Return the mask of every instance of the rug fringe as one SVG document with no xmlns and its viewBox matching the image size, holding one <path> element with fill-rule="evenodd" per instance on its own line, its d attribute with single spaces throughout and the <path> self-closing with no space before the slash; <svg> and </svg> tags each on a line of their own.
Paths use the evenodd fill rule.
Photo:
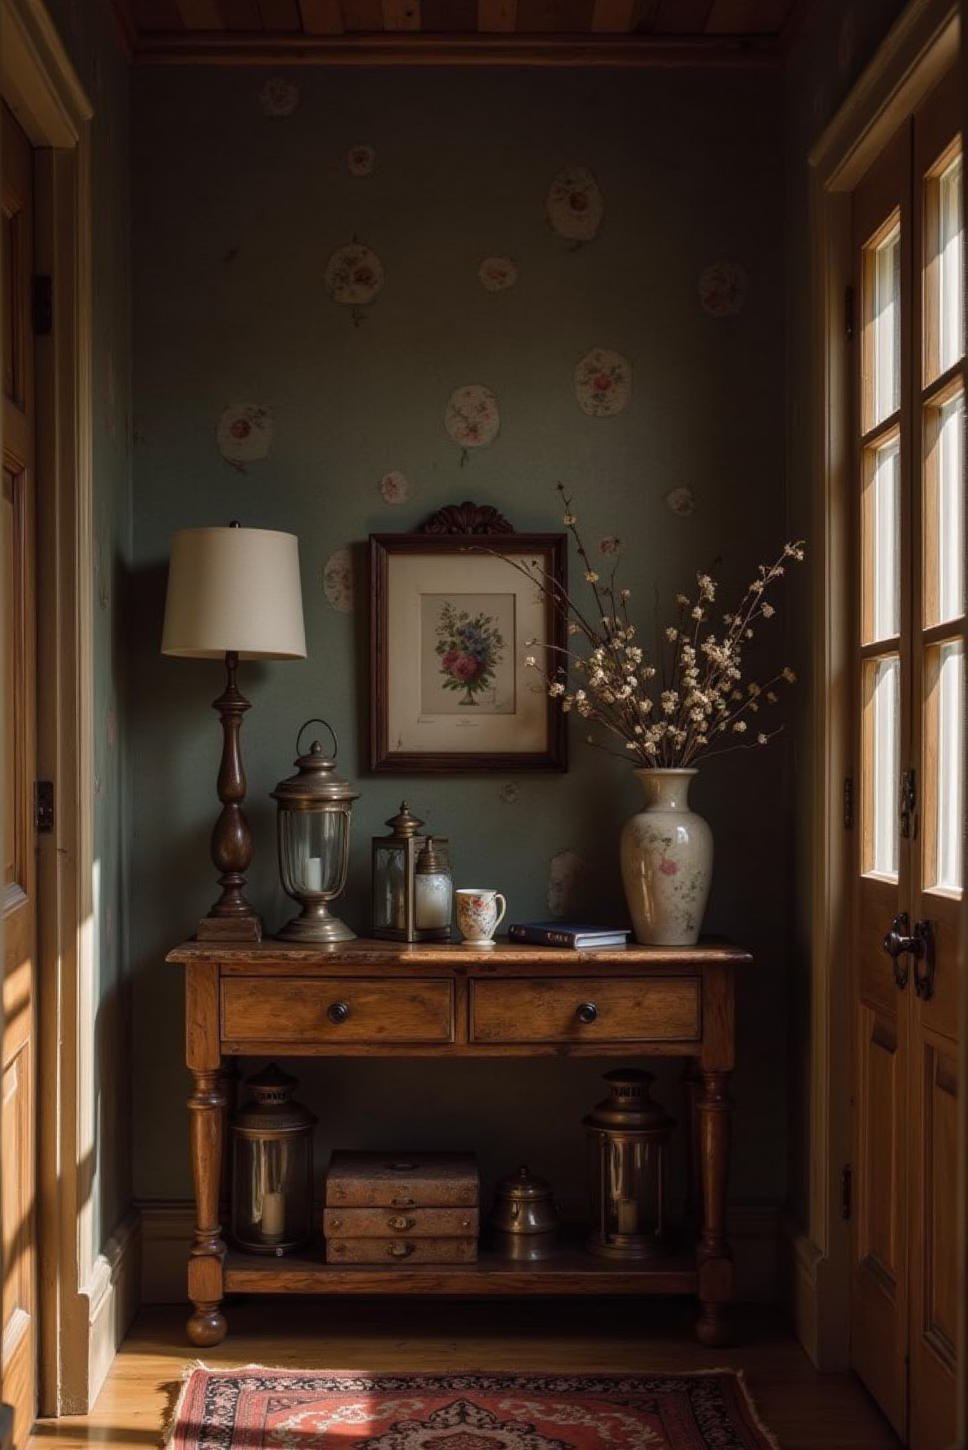
<svg viewBox="0 0 968 1450">
<path fill-rule="evenodd" d="M 221 1372 L 218 1366 L 211 1366 L 198 1359 L 187 1362 L 184 1366 L 178 1380 L 168 1382 L 162 1386 L 167 1392 L 168 1402 L 163 1415 L 159 1443 L 160 1450 L 167 1450 L 173 1439 L 183 1405 L 186 1397 L 191 1376 L 198 1370 L 214 1373 Z"/>
</svg>

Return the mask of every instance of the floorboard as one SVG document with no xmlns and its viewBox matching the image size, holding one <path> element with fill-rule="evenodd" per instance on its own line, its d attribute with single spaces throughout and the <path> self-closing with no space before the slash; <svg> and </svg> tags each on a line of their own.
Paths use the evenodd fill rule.
<svg viewBox="0 0 968 1450">
<path fill-rule="evenodd" d="M 849 1374 L 818 1374 L 778 1318 L 764 1310 L 738 1311 L 738 1347 L 728 1350 L 705 1350 L 690 1336 L 691 1305 L 677 1301 L 513 1301 L 480 1303 L 403 1300 L 302 1300 L 259 1296 L 229 1304 L 230 1336 L 223 1345 L 204 1356 L 209 1366 L 258 1363 L 281 1367 L 411 1371 L 451 1368 L 528 1371 L 664 1371 L 729 1366 L 742 1369 L 761 1414 L 785 1450 L 895 1450 L 899 1443 L 859 1383 Z M 168 1306 L 144 1309 L 124 1344 L 91 1415 L 38 1423 L 27 1450 L 72 1450 L 101 1445 L 107 1450 L 141 1450 L 159 1445 L 164 1420 L 184 1370 L 194 1357 L 183 1337 L 184 1309 Z"/>
</svg>

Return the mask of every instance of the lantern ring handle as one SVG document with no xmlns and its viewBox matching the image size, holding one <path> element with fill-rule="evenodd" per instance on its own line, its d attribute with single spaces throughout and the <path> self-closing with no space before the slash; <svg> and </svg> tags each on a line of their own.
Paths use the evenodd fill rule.
<svg viewBox="0 0 968 1450">
<path fill-rule="evenodd" d="M 335 759 L 338 753 L 338 739 L 335 731 L 330 723 L 320 717 L 312 717 L 304 722 L 297 735 L 296 746 L 296 756 L 301 755 L 300 742 L 303 734 L 308 726 L 315 723 L 324 725 L 331 735 L 333 744 L 332 758 Z"/>
</svg>

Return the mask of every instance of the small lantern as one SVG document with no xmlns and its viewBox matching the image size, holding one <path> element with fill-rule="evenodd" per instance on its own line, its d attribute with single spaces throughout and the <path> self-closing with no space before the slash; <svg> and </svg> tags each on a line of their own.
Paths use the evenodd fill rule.
<svg viewBox="0 0 968 1450">
<path fill-rule="evenodd" d="M 240 1247 L 254 1252 L 281 1255 L 304 1245 L 311 1236 L 313 1179 L 312 1162 L 312 1136 L 316 1118 L 302 1105 L 292 1100 L 297 1081 L 272 1064 L 246 1081 L 253 1098 L 238 1111 L 231 1124 L 232 1152 L 232 1237 Z"/>
<path fill-rule="evenodd" d="M 661 1252 L 664 1223 L 668 1145 L 674 1122 L 650 1096 L 649 1086 L 654 1080 L 653 1074 L 633 1069 L 620 1069 L 605 1074 L 611 1094 L 584 1119 L 591 1146 L 592 1186 L 596 1222 L 586 1245 L 591 1252 L 615 1258 L 643 1259 Z"/>
<path fill-rule="evenodd" d="M 450 939 L 453 885 L 447 858 L 447 840 L 442 837 L 424 837 L 419 834 L 423 822 L 412 814 L 404 801 L 397 815 L 386 822 L 391 834 L 373 839 L 373 937 L 411 942 Z"/>
<path fill-rule="evenodd" d="M 358 794 L 350 784 L 333 775 L 338 744 L 331 726 L 321 720 L 306 721 L 297 735 L 297 773 L 278 784 L 272 795 L 277 802 L 278 842 L 280 872 L 284 889 L 303 909 L 278 934 L 279 939 L 306 942 L 331 943 L 354 939 L 355 933 L 329 911 L 329 903 L 344 890 L 348 871 L 351 811 Z M 333 756 L 327 756 L 318 740 L 313 741 L 308 754 L 299 755 L 299 742 L 307 726 L 314 723 L 325 724 L 333 739 Z"/>
</svg>

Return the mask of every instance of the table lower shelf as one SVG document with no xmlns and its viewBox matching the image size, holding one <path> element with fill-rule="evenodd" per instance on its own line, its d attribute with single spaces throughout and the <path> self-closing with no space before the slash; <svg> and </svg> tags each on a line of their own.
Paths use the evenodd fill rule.
<svg viewBox="0 0 968 1450">
<path fill-rule="evenodd" d="M 275 1258 L 229 1250 L 224 1261 L 225 1292 L 357 1295 L 409 1294 L 477 1296 L 552 1295 L 662 1295 L 695 1293 L 698 1286 L 694 1252 L 674 1252 L 646 1261 L 618 1262 L 594 1256 L 577 1247 L 565 1246 L 552 1258 L 530 1263 L 513 1261 L 482 1248 L 477 1263 L 445 1265 L 349 1265 L 324 1263 L 321 1243 L 301 1253 Z"/>
</svg>

